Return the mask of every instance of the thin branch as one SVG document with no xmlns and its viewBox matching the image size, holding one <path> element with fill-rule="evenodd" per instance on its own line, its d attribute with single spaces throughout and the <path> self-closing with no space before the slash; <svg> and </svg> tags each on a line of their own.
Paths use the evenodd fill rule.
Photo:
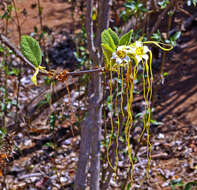
<svg viewBox="0 0 197 190">
<path fill-rule="evenodd" d="M 93 61 L 94 65 L 97 65 L 98 61 L 98 55 L 97 55 L 95 46 L 94 41 L 93 23 L 92 17 L 93 5 L 93 0 L 87 0 L 87 8 L 86 21 L 86 25 L 85 25 L 87 36 L 88 48 L 90 55 L 90 57 Z"/>
<path fill-rule="evenodd" d="M 4 35 L 0 33 L 0 41 L 7 46 L 13 51 L 14 51 L 15 54 L 25 63 L 30 67 L 33 69 L 35 69 L 34 65 L 26 59 L 20 51 L 7 39 Z"/>
<path fill-rule="evenodd" d="M 110 19 L 109 20 L 110 14 L 110 9 L 112 5 L 113 0 L 103 0 L 104 6 L 104 11 L 103 20 L 104 18 L 103 23 L 103 30 L 109 27 L 109 23 Z"/>
<path fill-rule="evenodd" d="M 96 47 L 98 48 L 100 56 L 101 56 L 101 61 L 102 59 L 102 50 L 100 45 L 101 43 L 101 34 L 104 29 L 108 28 L 109 24 L 109 17 L 110 9 L 112 5 L 112 0 L 100 0 L 98 4 L 99 4 L 98 7 L 98 19 L 96 35 Z"/>
<path fill-rule="evenodd" d="M 148 39 L 150 39 L 152 35 L 158 28 L 161 23 L 162 20 L 167 13 L 171 8 L 173 4 L 173 2 L 172 2 L 167 5 L 167 6 L 159 16 L 156 22 L 152 28 L 152 29 L 149 35 L 148 34 Z"/>
<path fill-rule="evenodd" d="M 104 67 L 100 67 L 96 69 L 94 69 L 81 71 L 75 72 L 68 72 L 67 75 L 78 76 L 79 75 L 88 74 L 102 72 L 107 72 Z"/>
<path fill-rule="evenodd" d="M 18 179 L 22 180 L 28 178 L 37 177 L 41 178 L 40 177 L 44 175 L 40 173 L 29 173 L 31 174 L 26 174 L 18 177 L 20 178 Z"/>
<path fill-rule="evenodd" d="M 12 50 L 16 55 L 17 56 L 26 64 L 32 69 L 35 69 L 34 65 L 25 58 L 21 52 L 21 51 L 16 48 L 4 35 L 0 33 L 0 41 Z M 104 72 L 106 71 L 104 67 L 99 67 L 99 68 L 88 70 L 81 71 L 75 72 L 67 72 L 66 75 L 77 76 L 85 74 L 88 74 L 100 72 Z M 44 70 L 41 70 L 40 73 L 46 75 L 48 75 L 48 71 Z"/>
<path fill-rule="evenodd" d="M 15 14 L 17 23 L 17 26 L 19 38 L 19 43 L 21 39 L 21 26 L 19 21 L 19 17 L 17 12 L 17 8 L 16 5 L 15 0 L 12 0 L 12 2 L 14 6 L 15 10 Z"/>
</svg>

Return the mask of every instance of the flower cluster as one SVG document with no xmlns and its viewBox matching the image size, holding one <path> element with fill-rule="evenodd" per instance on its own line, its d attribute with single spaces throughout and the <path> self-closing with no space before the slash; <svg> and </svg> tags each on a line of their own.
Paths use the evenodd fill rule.
<svg viewBox="0 0 197 190">
<path fill-rule="evenodd" d="M 138 63 L 143 60 L 147 61 L 149 57 L 148 53 L 151 51 L 149 49 L 146 45 L 145 47 L 141 41 L 136 41 L 136 42 L 129 45 L 128 46 L 124 45 L 118 47 L 116 51 L 112 54 L 111 60 L 115 62 L 117 65 L 121 66 L 125 66 L 130 63 L 132 59 L 136 60 L 137 62 Z"/>
</svg>

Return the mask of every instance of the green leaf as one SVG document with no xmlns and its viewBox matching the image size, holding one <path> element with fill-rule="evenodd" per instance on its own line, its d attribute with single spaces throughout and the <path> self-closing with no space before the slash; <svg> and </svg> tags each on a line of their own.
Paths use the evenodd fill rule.
<svg viewBox="0 0 197 190">
<path fill-rule="evenodd" d="M 21 45 L 21 50 L 23 54 L 31 63 L 35 65 L 35 67 L 37 67 L 41 64 L 42 60 L 42 55 L 40 47 L 38 42 L 33 38 L 29 36 L 25 35 L 23 35 L 21 40 L 20 47 Z"/>
<path fill-rule="evenodd" d="M 6 128 L 0 128 L 0 137 L 3 138 L 5 137 L 7 132 Z"/>
<path fill-rule="evenodd" d="M 101 44 L 104 56 L 106 60 L 107 64 L 109 63 L 113 52 L 114 52 L 114 50 L 106 44 L 103 43 Z"/>
<path fill-rule="evenodd" d="M 159 2 L 158 1 L 158 5 L 162 8 L 161 9 L 167 8 L 165 7 L 169 4 L 169 0 L 164 0 Z"/>
<path fill-rule="evenodd" d="M 163 75 L 164 77 L 168 76 L 168 72 L 164 72 Z"/>
<path fill-rule="evenodd" d="M 188 6 L 191 6 L 193 4 L 195 8 L 197 4 L 197 0 L 188 0 L 187 3 Z"/>
<path fill-rule="evenodd" d="M 119 46 L 123 45 L 127 45 L 131 42 L 133 31 L 134 30 L 130 30 L 129 32 L 125 34 L 121 37 L 119 42 Z"/>
<path fill-rule="evenodd" d="M 180 187 L 184 186 L 184 182 L 182 180 L 178 179 L 179 180 L 173 180 L 171 181 L 171 185 L 170 185 L 172 190 L 175 190 L 175 187 Z"/>
<path fill-rule="evenodd" d="M 131 189 L 131 185 L 130 182 L 127 186 L 127 190 Z"/>
<path fill-rule="evenodd" d="M 112 37 L 109 31 L 109 29 L 105 30 L 104 30 L 101 35 L 101 41 L 102 43 L 107 45 L 112 49 L 115 51 L 116 50 L 116 46 Z"/>
<path fill-rule="evenodd" d="M 54 146 L 53 142 L 47 142 L 47 143 L 42 146 L 44 146 L 49 147 L 53 149 L 55 149 L 55 144 Z"/>
<path fill-rule="evenodd" d="M 108 30 L 108 31 L 111 36 L 113 40 L 115 45 L 116 45 L 116 48 L 119 44 L 119 38 L 117 34 L 112 30 L 111 29 L 110 27 Z"/>
<path fill-rule="evenodd" d="M 175 41 L 179 39 L 181 35 L 181 32 L 179 31 L 177 32 L 173 35 L 173 40 Z"/>
<path fill-rule="evenodd" d="M 192 187 L 196 186 L 197 188 L 197 181 L 195 182 L 196 181 L 187 183 L 184 189 L 185 190 L 192 190 Z"/>
<path fill-rule="evenodd" d="M 156 41 L 157 41 L 161 42 L 162 40 L 161 34 L 159 30 L 158 29 L 156 33 L 153 33 L 152 37 L 150 38 L 152 39 Z"/>
<path fill-rule="evenodd" d="M 4 51 L 3 45 L 2 47 L 0 44 L 0 53 L 3 53 Z"/>
<path fill-rule="evenodd" d="M 159 126 L 157 125 L 162 125 L 164 123 L 160 122 L 159 122 L 155 120 L 150 119 L 152 120 L 150 120 L 151 124 L 155 125 Z"/>
</svg>

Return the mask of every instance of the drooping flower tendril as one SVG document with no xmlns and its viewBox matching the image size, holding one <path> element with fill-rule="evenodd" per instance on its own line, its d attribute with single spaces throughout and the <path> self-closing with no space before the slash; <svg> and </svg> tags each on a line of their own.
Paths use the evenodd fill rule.
<svg viewBox="0 0 197 190">
<path fill-rule="evenodd" d="M 152 66 L 152 53 L 147 44 L 153 44 L 157 46 L 161 49 L 165 51 L 169 51 L 172 49 L 172 45 L 164 44 L 159 42 L 151 41 L 147 41 L 143 42 L 139 40 L 135 42 L 128 45 L 124 45 L 118 46 L 111 56 L 106 62 L 105 67 L 110 73 L 110 88 L 111 106 L 112 104 L 111 113 L 111 133 L 109 143 L 107 150 L 107 159 L 110 166 L 116 172 L 118 164 L 118 146 L 120 131 L 120 126 L 119 111 L 126 120 L 124 131 L 125 139 L 127 143 L 128 156 L 130 165 L 130 172 L 132 178 L 134 159 L 133 161 L 132 146 L 130 140 L 131 130 L 133 126 L 133 113 L 132 108 L 133 98 L 133 94 L 135 83 L 136 78 L 138 74 L 140 64 L 143 69 L 142 73 L 143 85 L 143 92 L 145 107 L 143 119 L 144 127 L 140 136 L 138 140 L 140 144 L 142 138 L 146 131 L 147 149 L 147 158 L 148 162 L 147 167 L 147 175 L 149 172 L 151 156 L 151 146 L 149 134 L 149 131 L 151 123 L 151 110 L 152 88 L 153 79 Z M 112 142 L 112 138 L 114 134 L 114 122 L 113 115 L 117 114 L 116 119 L 117 126 L 116 139 L 116 163 L 114 167 L 109 157 L 109 152 Z M 122 87 L 118 88 L 118 82 L 116 86 L 116 91 L 115 104 L 113 104 L 113 87 L 112 83 L 113 77 L 113 72 L 117 72 L 117 82 L 121 77 L 121 86 Z M 125 94 L 127 99 L 126 106 L 126 112 L 125 114 L 123 103 L 123 94 Z M 119 92 L 121 95 L 120 102 L 120 110 L 118 103 L 117 105 Z"/>
</svg>

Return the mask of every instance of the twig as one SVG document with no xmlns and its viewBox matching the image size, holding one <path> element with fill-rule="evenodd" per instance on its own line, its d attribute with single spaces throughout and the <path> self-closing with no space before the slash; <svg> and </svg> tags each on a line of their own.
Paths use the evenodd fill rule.
<svg viewBox="0 0 197 190">
<path fill-rule="evenodd" d="M 105 68 L 104 67 L 100 67 L 96 69 L 94 69 L 81 71 L 75 72 L 68 72 L 67 75 L 78 76 L 79 75 L 88 74 L 102 72 L 106 72 Z"/>
<path fill-rule="evenodd" d="M 19 18 L 17 11 L 17 9 L 16 5 L 15 0 L 12 0 L 13 5 L 15 9 L 15 13 L 17 24 L 18 36 L 19 34 L 18 38 L 19 36 L 19 43 L 21 39 L 21 29 L 20 25 Z"/>
<path fill-rule="evenodd" d="M 170 9 L 172 7 L 173 1 L 171 4 L 170 2 L 167 6 L 159 16 L 150 33 L 148 36 L 148 39 L 150 39 L 152 35 L 157 29 L 161 23 L 161 22 L 163 18 Z"/>
<path fill-rule="evenodd" d="M 21 63 L 19 66 L 19 71 L 20 71 L 17 77 L 18 81 L 17 90 L 16 105 L 15 121 L 16 122 L 18 117 L 19 105 L 19 96 L 21 84 Z M 19 42 L 21 41 L 21 28 L 19 18 L 17 11 L 17 9 L 16 5 L 15 0 L 12 0 L 13 5 L 15 10 L 15 14 L 17 22 L 17 28 L 18 32 Z"/>
<path fill-rule="evenodd" d="M 10 48 L 13 52 L 14 51 L 15 54 L 25 63 L 30 67 L 33 69 L 35 69 L 34 65 L 26 59 L 20 51 L 7 39 L 4 35 L 0 33 L 0 41 Z"/>
<path fill-rule="evenodd" d="M 98 57 L 96 51 L 96 49 L 94 44 L 94 40 L 93 23 L 92 17 L 93 5 L 93 0 L 88 0 L 87 3 L 87 10 L 86 19 L 86 23 L 85 27 L 87 35 L 88 48 L 90 55 L 90 56 L 92 59 L 95 65 L 96 64 L 97 66 L 98 61 Z"/>
<path fill-rule="evenodd" d="M 40 2 L 40 0 L 37 0 L 38 6 L 38 11 L 40 22 L 40 27 L 41 33 L 43 29 L 43 25 L 42 12 L 42 8 Z"/>
<path fill-rule="evenodd" d="M 0 41 L 10 48 L 16 55 L 17 56 L 26 64 L 32 69 L 35 69 L 34 65 L 25 58 L 21 52 L 21 51 L 16 48 L 4 35 L 0 33 Z M 105 68 L 103 67 L 99 67 L 99 68 L 88 70 L 81 71 L 75 72 L 67 72 L 66 75 L 77 76 L 85 74 L 88 74 L 102 72 L 106 72 Z M 40 73 L 46 75 L 48 75 L 48 71 L 44 70 L 41 70 Z"/>
<path fill-rule="evenodd" d="M 27 174 L 20 176 L 19 177 L 20 180 L 28 178 L 36 177 L 40 177 L 44 175 L 40 173 L 30 173 L 32 174 Z"/>
</svg>

